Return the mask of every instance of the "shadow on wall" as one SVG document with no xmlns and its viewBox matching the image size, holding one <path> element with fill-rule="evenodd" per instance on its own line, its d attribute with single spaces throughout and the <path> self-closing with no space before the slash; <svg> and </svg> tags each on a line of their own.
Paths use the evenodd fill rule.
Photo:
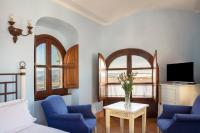
<svg viewBox="0 0 200 133">
<path fill-rule="evenodd" d="M 37 22 L 35 28 L 35 35 L 43 34 L 47 34 L 51 35 L 55 37 L 62 43 L 65 48 L 66 49 L 67 49 L 75 44 L 79 43 L 78 42 L 78 32 L 75 27 L 68 23 L 56 18 L 48 17 L 41 17 Z"/>
<path fill-rule="evenodd" d="M 66 50 L 75 44 L 79 43 L 78 42 L 78 31 L 70 24 L 62 20 L 56 18 L 48 17 L 41 17 L 37 22 L 35 26 L 35 35 L 46 34 L 53 36 L 59 40 L 61 42 L 65 49 Z M 35 101 L 34 104 L 34 114 L 37 119 L 37 123 L 44 124 L 45 126 L 46 122 L 43 111 L 41 107 L 41 101 Z M 78 104 L 79 100 L 79 90 L 70 90 L 70 93 L 72 94 L 63 97 L 65 101 L 68 105 L 74 104 Z"/>
</svg>

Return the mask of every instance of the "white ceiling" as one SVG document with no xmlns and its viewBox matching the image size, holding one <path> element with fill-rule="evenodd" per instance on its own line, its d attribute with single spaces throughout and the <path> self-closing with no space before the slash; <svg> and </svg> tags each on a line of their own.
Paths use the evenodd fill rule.
<svg viewBox="0 0 200 133">
<path fill-rule="evenodd" d="M 103 25 L 107 25 L 112 23 L 122 18 L 130 15 L 136 12 L 148 10 L 159 10 L 168 9 L 181 10 L 185 10 L 197 12 L 199 13 L 200 11 L 200 0 L 54 0 L 54 2 L 74 11 L 98 23 Z"/>
</svg>

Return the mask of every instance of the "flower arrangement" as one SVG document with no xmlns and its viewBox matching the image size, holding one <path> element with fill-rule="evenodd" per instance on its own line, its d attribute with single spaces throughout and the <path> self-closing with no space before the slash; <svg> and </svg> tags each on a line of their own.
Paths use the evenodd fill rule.
<svg viewBox="0 0 200 133">
<path fill-rule="evenodd" d="M 133 89 L 133 84 L 134 84 L 133 80 L 134 80 L 137 74 L 138 73 L 132 73 L 128 74 L 124 73 L 121 73 L 118 77 L 119 82 L 121 83 L 122 87 L 125 92 L 125 102 L 126 104 L 130 104 L 130 95 Z"/>
</svg>

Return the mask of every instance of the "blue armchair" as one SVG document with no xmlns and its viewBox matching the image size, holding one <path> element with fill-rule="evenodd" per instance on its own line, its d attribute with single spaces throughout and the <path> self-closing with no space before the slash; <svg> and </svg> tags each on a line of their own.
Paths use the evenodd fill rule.
<svg viewBox="0 0 200 133">
<path fill-rule="evenodd" d="M 167 105 L 163 105 L 163 110 L 162 114 L 158 117 L 157 124 L 162 133 L 200 133 L 200 96 L 198 96 L 195 101 L 193 105 L 194 106 L 185 106 Z"/>
<path fill-rule="evenodd" d="M 96 125 L 96 119 L 91 110 L 91 105 L 82 105 L 70 106 L 66 106 L 66 105 L 62 97 L 57 95 L 53 95 L 48 97 L 42 102 L 42 106 L 47 120 L 48 126 L 62 130 L 72 133 L 92 133 L 92 132 Z"/>
</svg>

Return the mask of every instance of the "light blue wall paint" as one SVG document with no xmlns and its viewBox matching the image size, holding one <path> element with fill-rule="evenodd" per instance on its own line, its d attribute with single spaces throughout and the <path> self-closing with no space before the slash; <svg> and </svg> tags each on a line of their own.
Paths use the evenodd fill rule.
<svg viewBox="0 0 200 133">
<path fill-rule="evenodd" d="M 80 44 L 79 55 L 80 59 L 79 66 L 79 77 L 80 82 L 79 89 L 74 91 L 76 94 L 74 98 L 72 103 L 78 104 L 76 103 L 82 104 L 91 103 L 96 100 L 96 96 L 92 94 L 96 94 L 96 72 L 93 65 L 95 56 L 98 51 L 99 42 L 99 37 L 101 33 L 101 26 L 91 21 L 56 4 L 50 0 L 1 0 L 0 5 L 0 37 L 4 39 L 0 39 L 0 55 L 1 59 L 0 66 L 1 64 L 0 73 L 9 72 L 18 72 L 18 65 L 19 61 L 24 60 L 27 64 L 27 73 L 26 77 L 27 85 L 27 94 L 29 103 L 29 107 L 33 115 L 34 113 L 34 59 L 34 35 L 25 37 L 20 37 L 15 45 L 12 41 L 12 38 L 7 30 L 8 25 L 7 22 L 9 16 L 14 15 L 17 27 L 21 28 L 26 29 L 27 24 L 27 20 L 31 19 L 34 27 L 39 19 L 47 16 L 60 19 L 66 22 L 74 27 L 78 32 L 79 37 L 77 42 Z"/>
<path fill-rule="evenodd" d="M 158 58 L 160 69 L 161 82 L 166 82 L 166 64 L 171 63 L 191 61 L 195 61 L 195 77 L 196 81 L 200 82 L 200 69 L 199 65 L 200 61 L 200 52 L 198 52 L 200 45 L 200 15 L 191 12 L 181 11 L 171 11 L 165 10 L 163 11 L 154 11 L 142 12 L 135 14 L 115 23 L 110 26 L 104 28 L 101 45 L 100 46 L 100 51 L 106 56 L 107 56 L 114 51 L 123 48 L 140 48 L 145 50 L 153 54 L 155 50 L 158 50 Z"/>
</svg>

